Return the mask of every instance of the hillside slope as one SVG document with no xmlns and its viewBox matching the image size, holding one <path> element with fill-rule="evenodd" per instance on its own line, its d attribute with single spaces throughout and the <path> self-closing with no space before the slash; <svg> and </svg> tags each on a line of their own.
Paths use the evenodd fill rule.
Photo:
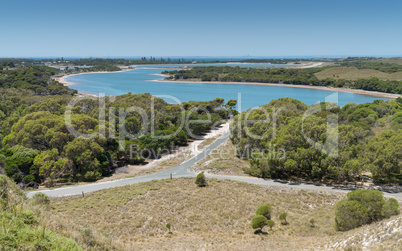
<svg viewBox="0 0 402 251">
<path fill-rule="evenodd" d="M 0 175 L 0 185 L 1 189 L 0 196 L 0 249 L 3 250 L 59 250 L 81 250 L 81 249 L 76 242 L 47 229 L 46 224 L 40 213 L 40 210 L 35 210 L 35 213 L 29 206 L 24 193 L 17 185 L 8 178 L 6 176 Z"/>
</svg>

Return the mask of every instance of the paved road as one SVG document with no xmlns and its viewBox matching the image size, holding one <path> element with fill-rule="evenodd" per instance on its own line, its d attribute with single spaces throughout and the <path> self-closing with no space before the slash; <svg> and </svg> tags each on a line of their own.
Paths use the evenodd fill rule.
<svg viewBox="0 0 402 251">
<path fill-rule="evenodd" d="M 219 138 L 200 153 L 194 157 L 176 167 L 146 176 L 137 177 L 97 183 L 60 188 L 49 190 L 34 191 L 27 194 L 28 197 L 32 197 L 35 193 L 40 192 L 44 193 L 52 197 L 58 197 L 76 195 L 84 193 L 94 192 L 99 190 L 138 183 L 169 178 L 171 174 L 176 178 L 181 177 L 195 177 L 196 174 L 188 171 L 189 168 L 198 161 L 202 159 L 228 139 L 229 133 Z M 221 179 L 227 179 L 259 185 L 282 187 L 287 187 L 298 188 L 308 190 L 333 191 L 342 192 L 348 192 L 352 189 L 340 186 L 329 186 L 314 184 L 290 182 L 286 182 L 270 180 L 265 180 L 260 178 L 222 175 L 207 174 L 206 177 Z M 393 191 L 390 189 L 383 191 L 385 196 L 394 197 L 398 199 L 402 199 L 402 191 Z"/>
<path fill-rule="evenodd" d="M 36 193 L 41 192 L 46 194 L 52 197 L 60 197 L 65 196 L 78 195 L 84 193 L 92 192 L 113 187 L 123 186 L 128 185 L 155 180 L 170 178 L 171 173 L 174 178 L 183 177 L 195 177 L 196 174 L 188 171 L 191 166 L 209 154 L 213 150 L 220 146 L 224 142 L 228 139 L 230 133 L 227 133 L 213 142 L 213 143 L 194 157 L 183 163 L 178 166 L 156 173 L 145 176 L 116 180 L 89 184 L 66 187 L 49 190 L 44 190 L 29 192 L 26 196 L 31 197 Z"/>
</svg>

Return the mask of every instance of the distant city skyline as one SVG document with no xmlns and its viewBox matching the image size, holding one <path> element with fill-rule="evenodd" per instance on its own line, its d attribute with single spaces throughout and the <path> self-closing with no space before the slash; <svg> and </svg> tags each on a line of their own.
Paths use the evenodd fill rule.
<svg viewBox="0 0 402 251">
<path fill-rule="evenodd" d="M 271 57 L 278 58 L 370 56 L 390 57 L 402 55 L 402 33 L 400 33 L 402 1 L 394 0 L 385 1 L 359 0 L 319 1 L 315 0 L 297 1 L 293 0 L 277 1 L 214 1 L 208 0 L 195 2 L 179 0 L 164 1 L 160 0 L 142 1 L 79 1 L 75 0 L 59 2 L 46 0 L 28 1 L 2 1 L 0 51 L 0 57 L 53 58 L 58 57 L 71 58 L 106 57 L 115 58 L 125 58 L 146 56 L 163 57 L 248 57 Z"/>
</svg>

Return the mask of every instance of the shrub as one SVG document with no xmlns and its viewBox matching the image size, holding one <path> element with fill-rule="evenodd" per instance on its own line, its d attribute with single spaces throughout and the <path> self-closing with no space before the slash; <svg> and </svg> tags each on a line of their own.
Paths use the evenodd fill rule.
<svg viewBox="0 0 402 251">
<path fill-rule="evenodd" d="M 286 217 L 287 219 L 287 213 L 286 212 L 282 212 L 281 214 L 280 212 L 279 218 L 282 222 L 283 225 L 287 225 L 288 223 Z"/>
<path fill-rule="evenodd" d="M 346 231 L 360 226 L 369 222 L 368 212 L 369 210 L 360 203 L 356 201 L 351 201 L 344 199 L 336 203 L 335 214 L 335 226 L 336 230 L 341 231 Z"/>
<path fill-rule="evenodd" d="M 31 210 L 23 210 L 20 215 L 23 220 L 24 224 L 28 224 L 30 225 L 35 224 L 39 223 L 38 222 L 36 218 Z"/>
<path fill-rule="evenodd" d="M 262 228 L 267 225 L 267 218 L 262 215 L 257 215 L 253 217 L 252 222 L 252 228 L 254 229 L 258 229 L 256 230 L 262 231 Z"/>
<path fill-rule="evenodd" d="M 207 186 L 207 183 L 206 178 L 203 172 L 202 172 L 198 174 L 196 178 L 195 185 L 196 183 L 199 187 L 203 187 Z"/>
<path fill-rule="evenodd" d="M 400 214 L 398 201 L 396 199 L 392 198 L 391 198 L 385 202 L 382 209 L 382 216 L 385 218 L 389 218 L 394 215 L 398 215 Z"/>
<path fill-rule="evenodd" d="M 34 194 L 33 198 L 32 196 L 33 202 L 34 204 L 39 205 L 49 205 L 50 203 L 50 198 L 45 194 L 40 192 L 35 194 Z"/>
<path fill-rule="evenodd" d="M 265 217 L 267 219 L 271 219 L 272 206 L 268 203 L 264 204 L 263 204 L 258 207 L 256 211 L 256 215 L 261 215 Z"/>
<path fill-rule="evenodd" d="M 272 230 L 272 228 L 275 224 L 276 223 L 272 220 L 267 220 L 267 223 L 266 223 L 269 228 L 270 226 L 270 230 Z"/>
<path fill-rule="evenodd" d="M 311 227 L 315 227 L 314 223 L 315 225 L 315 219 L 313 218 L 309 220 L 309 222 L 311 225 Z"/>
<path fill-rule="evenodd" d="M 169 233 L 171 233 L 171 225 L 172 224 L 168 223 L 166 224 L 166 228 L 167 228 Z"/>
<path fill-rule="evenodd" d="M 368 219 L 367 223 L 370 223 L 378 220 L 382 218 L 381 214 L 382 208 L 385 202 L 383 197 L 383 193 L 379 191 L 375 190 L 363 190 L 359 189 L 348 193 L 347 197 L 349 201 L 356 201 L 368 209 Z"/>
<path fill-rule="evenodd" d="M 338 230 L 344 231 L 377 221 L 385 218 L 389 218 L 390 216 L 399 214 L 399 203 L 394 199 L 384 200 L 382 192 L 374 190 L 355 190 L 347 194 L 347 198 L 338 202 L 335 207 L 335 228 Z"/>
</svg>

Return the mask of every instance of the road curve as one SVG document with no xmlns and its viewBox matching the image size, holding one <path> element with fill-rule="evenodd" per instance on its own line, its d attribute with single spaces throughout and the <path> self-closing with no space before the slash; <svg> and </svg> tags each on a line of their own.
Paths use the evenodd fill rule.
<svg viewBox="0 0 402 251">
<path fill-rule="evenodd" d="M 27 193 L 27 197 L 31 198 L 34 194 L 39 192 L 44 193 L 52 197 L 61 197 L 66 196 L 79 195 L 83 193 L 88 193 L 110 188 L 115 187 L 128 185 L 155 180 L 170 178 L 171 174 L 174 178 L 185 177 L 195 177 L 195 173 L 187 171 L 191 166 L 206 156 L 212 151 L 218 147 L 229 138 L 229 133 L 226 133 L 215 141 L 194 157 L 183 163 L 175 167 L 156 173 L 145 176 L 121 179 L 117 180 L 101 182 L 75 186 L 59 188 L 48 190 L 42 190 L 34 191 Z"/>
<path fill-rule="evenodd" d="M 171 174 L 174 178 L 187 177 L 196 177 L 195 173 L 188 171 L 189 168 L 197 162 L 206 156 L 212 151 L 217 148 L 229 138 L 229 132 L 216 140 L 209 146 L 194 157 L 183 163 L 175 167 L 156 173 L 145 176 L 130 178 L 116 180 L 96 183 L 66 187 L 49 190 L 34 191 L 27 193 L 27 197 L 31 197 L 36 193 L 41 192 L 53 197 L 58 197 L 78 195 L 85 193 L 93 192 L 114 187 L 129 185 L 154 180 L 159 180 L 169 178 Z M 324 191 L 347 192 L 354 190 L 350 187 L 336 186 L 330 186 L 310 183 L 288 182 L 279 181 L 250 177 L 236 176 L 205 174 L 208 178 L 226 179 L 260 185 L 275 187 L 289 187 L 307 190 Z M 402 199 L 402 193 L 401 189 L 394 191 L 390 188 L 390 189 L 383 188 L 384 195 L 388 197 L 394 197 L 398 199 Z"/>
</svg>

